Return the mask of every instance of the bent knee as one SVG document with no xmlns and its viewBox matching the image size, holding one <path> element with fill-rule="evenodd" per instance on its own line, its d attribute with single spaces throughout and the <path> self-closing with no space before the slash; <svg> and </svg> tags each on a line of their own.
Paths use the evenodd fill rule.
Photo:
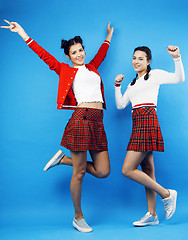
<svg viewBox="0 0 188 240">
<path fill-rule="evenodd" d="M 100 178 L 104 178 L 108 177 L 110 173 L 110 169 L 108 169 L 101 171 L 97 171 L 97 177 Z"/>
<path fill-rule="evenodd" d="M 130 178 L 131 178 L 131 173 L 132 171 L 127 168 L 123 167 L 122 169 L 122 173 L 125 177 Z"/>
</svg>

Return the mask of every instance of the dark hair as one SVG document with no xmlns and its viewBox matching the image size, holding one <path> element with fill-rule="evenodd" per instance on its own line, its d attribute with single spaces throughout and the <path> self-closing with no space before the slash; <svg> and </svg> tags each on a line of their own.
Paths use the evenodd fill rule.
<svg viewBox="0 0 188 240">
<path fill-rule="evenodd" d="M 82 46 L 84 50 L 83 42 L 80 36 L 75 36 L 75 37 L 67 41 L 68 40 L 62 40 L 61 43 L 61 48 L 64 49 L 65 56 L 66 55 L 70 56 L 69 55 L 69 51 L 71 46 L 76 44 L 79 43 L 82 45 Z"/>
<path fill-rule="evenodd" d="M 137 51 L 141 51 L 145 52 L 147 57 L 147 61 L 150 61 L 152 58 L 151 50 L 147 47 L 146 46 L 143 46 L 135 48 L 133 54 Z M 149 64 L 147 67 L 147 72 L 145 76 L 144 77 L 144 78 L 146 81 L 149 77 L 149 73 L 151 70 L 151 68 Z M 136 74 L 136 76 L 131 83 L 131 86 L 135 84 L 138 76 L 138 74 Z"/>
</svg>

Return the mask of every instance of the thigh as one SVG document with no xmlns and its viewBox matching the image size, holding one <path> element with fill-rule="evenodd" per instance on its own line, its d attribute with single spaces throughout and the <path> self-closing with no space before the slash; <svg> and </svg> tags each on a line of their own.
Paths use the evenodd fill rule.
<svg viewBox="0 0 188 240">
<path fill-rule="evenodd" d="M 123 169 L 132 170 L 137 169 L 138 167 L 142 162 L 147 155 L 149 153 L 145 151 L 144 152 L 134 151 L 128 151 L 123 164 Z"/>
<path fill-rule="evenodd" d="M 85 151 L 70 151 L 71 155 L 72 162 L 73 166 L 73 173 L 82 172 L 82 171 L 86 171 L 87 163 L 87 152 Z"/>
<path fill-rule="evenodd" d="M 109 170 L 110 168 L 110 163 L 108 151 L 96 151 L 90 150 L 89 152 L 93 162 L 94 166 L 96 170 Z"/>
</svg>

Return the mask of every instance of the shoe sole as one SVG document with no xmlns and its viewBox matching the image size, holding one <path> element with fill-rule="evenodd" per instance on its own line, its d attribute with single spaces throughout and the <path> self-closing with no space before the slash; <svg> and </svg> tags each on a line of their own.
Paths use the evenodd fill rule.
<svg viewBox="0 0 188 240">
<path fill-rule="evenodd" d="M 58 150 L 58 151 L 51 159 L 46 165 L 43 170 L 46 171 L 48 170 L 55 161 L 57 161 L 56 165 L 64 156 L 64 153 L 60 150 Z M 61 159 L 58 159 L 62 153 L 63 155 Z"/>
<path fill-rule="evenodd" d="M 174 215 L 176 208 L 177 195 L 177 191 L 173 190 L 175 191 L 175 206 L 172 212 L 166 219 L 168 220 L 169 219 Z"/>
<path fill-rule="evenodd" d="M 81 228 L 73 221 L 73 225 L 78 231 L 83 232 L 92 232 L 92 229 L 88 230 Z"/>
<path fill-rule="evenodd" d="M 132 224 L 137 227 L 152 226 L 160 224 L 159 223 L 159 221 L 155 221 L 157 222 L 144 223 L 140 224 L 142 223 L 138 224 L 134 224 L 134 223 Z"/>
</svg>

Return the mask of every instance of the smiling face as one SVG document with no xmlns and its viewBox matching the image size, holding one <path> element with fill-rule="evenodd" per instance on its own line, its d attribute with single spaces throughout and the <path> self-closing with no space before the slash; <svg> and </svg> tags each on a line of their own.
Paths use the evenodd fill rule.
<svg viewBox="0 0 188 240">
<path fill-rule="evenodd" d="M 77 44 L 72 45 L 69 50 L 69 55 L 70 56 L 66 55 L 73 63 L 73 67 L 80 66 L 84 65 L 85 61 L 85 52 L 82 45 L 79 43 L 75 43 Z"/>
<path fill-rule="evenodd" d="M 147 60 L 147 56 L 145 52 L 143 51 L 137 50 L 139 51 L 135 51 L 132 59 L 132 64 L 134 69 L 138 74 L 139 77 L 143 76 L 147 71 L 147 67 L 150 63 L 150 60 Z"/>
</svg>

